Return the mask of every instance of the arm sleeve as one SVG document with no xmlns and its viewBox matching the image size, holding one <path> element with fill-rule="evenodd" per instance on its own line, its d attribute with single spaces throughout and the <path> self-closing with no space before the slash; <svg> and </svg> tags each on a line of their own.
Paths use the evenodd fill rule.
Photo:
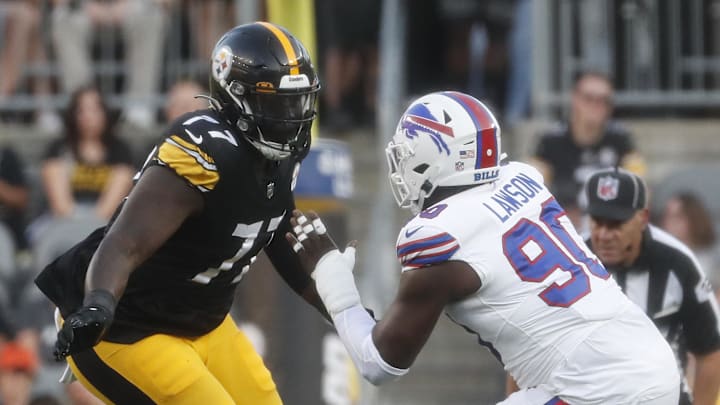
<svg viewBox="0 0 720 405">
<path fill-rule="evenodd" d="M 382 358 L 373 341 L 372 331 L 376 324 L 374 320 L 362 306 L 358 304 L 339 313 L 333 319 L 337 331 L 356 366 L 365 379 L 375 385 L 379 385 L 396 379 L 407 373 L 409 369 L 402 369 L 391 366 Z"/>
</svg>

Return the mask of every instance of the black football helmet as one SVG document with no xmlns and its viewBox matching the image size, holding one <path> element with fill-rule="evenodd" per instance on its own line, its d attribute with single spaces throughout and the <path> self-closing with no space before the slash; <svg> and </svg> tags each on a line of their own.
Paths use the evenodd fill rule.
<svg viewBox="0 0 720 405">
<path fill-rule="evenodd" d="M 304 46 L 284 28 L 267 22 L 256 22 L 235 27 L 222 36 L 216 45 L 212 54 L 209 86 L 214 105 L 233 126 L 267 159 L 280 160 L 293 156 L 302 159 L 308 152 L 310 145 L 310 129 L 316 114 L 316 100 L 320 85 L 315 69 Z"/>
</svg>

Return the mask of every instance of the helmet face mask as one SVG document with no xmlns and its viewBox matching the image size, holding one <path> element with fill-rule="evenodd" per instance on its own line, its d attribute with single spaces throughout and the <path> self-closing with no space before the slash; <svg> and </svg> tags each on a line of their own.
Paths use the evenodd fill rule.
<svg viewBox="0 0 720 405">
<path fill-rule="evenodd" d="M 303 45 L 283 28 L 269 23 L 259 22 L 235 27 L 221 38 L 213 52 L 210 82 L 211 96 L 219 102 L 217 107 L 231 124 L 241 132 L 245 139 L 267 159 L 280 160 L 293 156 L 302 159 L 307 152 L 310 144 L 310 128 L 316 115 L 315 106 L 320 85 L 315 70 Z"/>
<path fill-rule="evenodd" d="M 406 166 L 410 157 L 414 154 L 409 143 L 404 142 L 396 144 L 391 140 L 386 149 L 386 154 L 389 170 L 388 176 L 390 181 L 392 191 L 398 205 L 402 208 L 410 208 L 415 211 L 414 207 L 420 197 L 417 192 L 419 188 L 413 187 L 412 190 L 408 183 L 412 181 L 406 181 L 402 173 L 407 173 Z"/>
<path fill-rule="evenodd" d="M 423 207 L 424 201 L 439 187 L 477 185 L 495 181 L 499 176 L 499 165 L 504 156 L 500 151 L 500 129 L 494 117 L 488 108 L 474 97 L 458 92 L 431 93 L 418 99 L 409 106 L 399 121 L 395 134 L 386 149 L 389 171 L 388 175 L 396 201 L 401 208 L 408 208 L 417 214 Z"/>
<path fill-rule="evenodd" d="M 259 120 L 264 120 L 270 122 L 281 122 L 300 123 L 311 122 L 315 117 L 314 107 L 317 93 L 276 94 L 270 94 L 258 93 L 247 97 L 246 99 L 254 116 Z"/>
<path fill-rule="evenodd" d="M 273 160 L 281 160 L 295 154 L 303 157 L 309 147 L 311 126 L 316 116 L 315 107 L 317 96 L 317 91 L 312 92 L 285 94 L 269 94 L 263 93 L 251 94 L 241 99 L 245 108 L 240 114 L 240 125 L 247 124 L 249 129 L 245 132 L 248 140 L 267 158 Z"/>
</svg>

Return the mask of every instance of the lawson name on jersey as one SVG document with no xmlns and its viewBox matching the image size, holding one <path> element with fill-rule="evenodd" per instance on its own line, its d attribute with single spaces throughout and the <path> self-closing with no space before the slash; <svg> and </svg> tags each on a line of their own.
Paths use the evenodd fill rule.
<svg viewBox="0 0 720 405">
<path fill-rule="evenodd" d="M 499 219 L 503 223 L 509 219 L 510 217 L 527 203 L 543 189 L 543 186 L 525 174 L 519 173 L 511 179 L 490 197 L 489 201 L 482 204 Z"/>
</svg>

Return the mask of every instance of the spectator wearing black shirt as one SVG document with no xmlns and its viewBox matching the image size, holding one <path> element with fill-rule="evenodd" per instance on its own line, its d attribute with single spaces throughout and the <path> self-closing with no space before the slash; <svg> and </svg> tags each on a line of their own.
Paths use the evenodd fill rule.
<svg viewBox="0 0 720 405">
<path fill-rule="evenodd" d="M 56 217 L 69 217 L 83 215 L 88 213 L 108 220 L 131 187 L 134 170 L 131 151 L 128 145 L 115 134 L 112 117 L 100 92 L 94 86 L 86 86 L 73 93 L 66 115 L 66 127 L 64 136 L 50 143 L 42 163 L 42 178 L 51 212 Z"/>
<path fill-rule="evenodd" d="M 65 116 L 65 130 L 62 137 L 54 140 L 48 145 L 41 163 L 41 179 L 49 210 L 31 222 L 27 233 L 36 255 L 50 260 L 70 246 L 64 246 L 56 251 L 47 251 L 45 247 L 39 250 L 49 253 L 38 253 L 38 247 L 47 245 L 42 240 L 58 240 L 51 236 L 67 232 L 76 232 L 67 230 L 50 232 L 60 226 L 82 228 L 83 237 L 100 224 L 108 220 L 131 188 L 134 171 L 132 153 L 128 144 L 115 133 L 113 114 L 109 110 L 102 95 L 96 87 L 86 85 L 72 94 Z M 71 241 L 70 234 L 61 235 L 67 242 Z M 44 266 L 47 262 L 39 261 L 37 265 Z"/>
<path fill-rule="evenodd" d="M 547 184 L 576 226 L 580 225 L 580 210 L 578 206 L 578 198 L 582 185 L 591 173 L 597 170 L 618 165 L 643 176 L 645 169 L 644 161 L 636 149 L 631 134 L 617 122 L 611 120 L 613 88 L 610 78 L 602 73 L 596 72 L 583 72 L 577 78 L 571 94 L 570 117 L 565 121 L 560 123 L 556 128 L 541 135 L 531 162 L 542 173 Z"/>
<path fill-rule="evenodd" d="M 720 326 L 717 302 L 711 287 L 696 258 L 689 248 L 677 239 L 656 227 L 648 224 L 647 189 L 644 183 L 638 176 L 621 169 L 608 169 L 591 174 L 586 186 L 587 208 L 591 221 L 588 245 L 614 277 L 627 296 L 645 311 L 668 341 L 675 352 L 681 370 L 685 376 L 694 375 L 694 383 L 691 388 L 687 378 L 683 380 L 680 404 L 715 405 L 720 385 Z M 695 366 L 691 371 L 687 365 L 689 352 L 695 357 Z"/>
</svg>

